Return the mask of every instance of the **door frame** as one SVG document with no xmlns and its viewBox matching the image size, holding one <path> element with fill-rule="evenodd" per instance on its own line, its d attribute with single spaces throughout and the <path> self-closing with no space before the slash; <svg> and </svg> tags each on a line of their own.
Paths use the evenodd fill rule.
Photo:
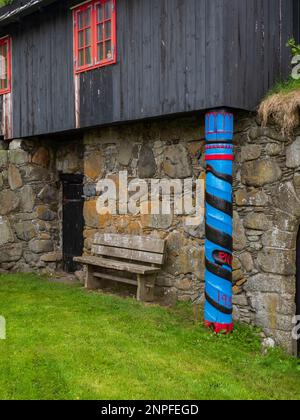
<svg viewBox="0 0 300 420">
<path fill-rule="evenodd" d="M 79 174 L 68 174 L 60 173 L 59 176 L 60 180 L 62 183 L 63 185 L 64 181 L 66 183 L 72 183 L 77 184 L 75 183 L 82 184 L 83 184 L 84 176 L 85 175 Z"/>
<path fill-rule="evenodd" d="M 84 175 L 80 174 L 67 174 L 61 173 L 60 172 L 59 177 L 61 184 L 62 191 L 61 196 L 61 206 L 62 210 L 61 223 L 61 245 L 63 260 L 63 267 L 65 270 L 65 257 L 64 236 L 64 204 L 65 196 L 64 191 L 65 185 L 71 184 L 75 184 L 82 185 L 82 189 L 83 185 Z M 82 244 L 84 240 L 83 235 L 84 226 L 83 211 L 81 215 L 82 219 Z M 82 204 L 84 204 L 84 197 L 82 194 Z M 79 265 L 78 268 L 79 270 Z"/>
</svg>

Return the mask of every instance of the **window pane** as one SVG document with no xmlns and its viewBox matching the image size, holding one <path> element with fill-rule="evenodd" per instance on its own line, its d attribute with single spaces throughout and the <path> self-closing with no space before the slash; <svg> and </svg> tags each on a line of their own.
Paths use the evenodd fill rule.
<svg viewBox="0 0 300 420">
<path fill-rule="evenodd" d="M 4 65 L 5 79 L 7 79 L 8 67 L 8 62 L 6 57 Z"/>
<path fill-rule="evenodd" d="M 91 31 L 89 27 L 87 30 L 86 28 L 86 46 L 90 46 L 91 44 Z"/>
<path fill-rule="evenodd" d="M 97 25 L 97 40 L 99 41 L 103 41 L 103 25 L 102 23 L 99 25 Z"/>
<path fill-rule="evenodd" d="M 110 0 L 97 0 L 87 6 L 88 5 L 79 6 L 79 11 L 77 11 L 77 42 L 78 46 L 77 59 L 77 63 L 78 71 L 84 71 L 97 63 L 100 65 L 109 64 L 112 60 L 114 55 L 113 46 L 114 20 L 112 18 L 114 1 Z M 93 6 L 95 2 L 97 6 Z"/>
<path fill-rule="evenodd" d="M 86 11 L 86 19 L 85 26 L 90 26 L 91 24 L 91 8 L 88 8 Z"/>
<path fill-rule="evenodd" d="M 82 31 L 81 30 L 78 34 L 78 42 L 79 48 L 82 48 L 84 45 L 84 32 Z"/>
<path fill-rule="evenodd" d="M 111 41 L 107 41 L 106 43 L 106 47 L 105 50 L 106 50 L 105 54 L 106 58 L 110 59 L 112 58 L 112 54 Z"/>
<path fill-rule="evenodd" d="M 83 50 L 79 50 L 79 58 L 78 56 L 79 63 L 79 67 L 83 66 L 84 64 L 84 50 L 82 49 Z"/>
<path fill-rule="evenodd" d="M 85 49 L 86 53 L 86 63 L 84 63 L 88 65 L 92 63 L 91 54 L 91 49 L 90 47 Z"/>
<path fill-rule="evenodd" d="M 0 60 L 1 67 L 0 72 L 0 80 L 4 81 L 7 77 L 6 72 L 6 64 L 3 58 L 3 55 Z"/>
<path fill-rule="evenodd" d="M 112 4 L 110 0 L 108 0 L 107 2 L 106 0 L 105 7 L 105 17 L 106 19 L 110 19 L 111 18 Z"/>
<path fill-rule="evenodd" d="M 111 38 L 111 21 L 107 21 L 105 24 L 105 35 L 106 39 L 109 38 Z"/>
<path fill-rule="evenodd" d="M 0 45 L 0 82 L 1 80 L 1 83 L 4 78 L 5 61 L 5 58 L 3 54 L 3 45 Z M 2 87 L 2 82 L 1 84 L 1 89 Z"/>
<path fill-rule="evenodd" d="M 1 40 L 0 45 L 0 84 L 1 94 L 7 92 L 10 87 L 10 79 L 9 64 L 8 59 L 10 52 L 10 44 L 8 38 Z"/>
<path fill-rule="evenodd" d="M 103 61 L 104 57 L 103 50 L 103 43 L 99 43 L 97 49 L 98 47 L 98 61 Z"/>
<path fill-rule="evenodd" d="M 2 88 L 6 87 L 4 85 L 5 81 L 7 78 L 7 44 L 3 44 L 1 47 L 0 54 L 0 78 L 2 82 Z"/>
<path fill-rule="evenodd" d="M 7 57 L 7 48 L 8 50 L 7 46 L 8 47 L 6 42 L 3 46 L 3 55 L 6 59 Z"/>
<path fill-rule="evenodd" d="M 97 6 L 97 20 L 98 22 L 102 22 L 104 18 L 103 13 L 103 6 L 104 5 L 100 4 L 98 5 Z"/>
<path fill-rule="evenodd" d="M 79 13 L 78 14 L 78 28 L 81 29 L 83 28 L 83 13 L 81 12 Z"/>
</svg>

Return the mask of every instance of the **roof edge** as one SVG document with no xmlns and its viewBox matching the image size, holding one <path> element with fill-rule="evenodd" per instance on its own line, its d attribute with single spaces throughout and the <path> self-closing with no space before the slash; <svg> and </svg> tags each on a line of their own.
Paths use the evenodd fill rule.
<svg viewBox="0 0 300 420">
<path fill-rule="evenodd" d="M 10 23 L 17 21 L 22 17 L 38 11 L 39 9 L 57 1 L 58 0 L 16 0 L 11 4 L 0 8 L 0 26 L 4 26 Z"/>
</svg>

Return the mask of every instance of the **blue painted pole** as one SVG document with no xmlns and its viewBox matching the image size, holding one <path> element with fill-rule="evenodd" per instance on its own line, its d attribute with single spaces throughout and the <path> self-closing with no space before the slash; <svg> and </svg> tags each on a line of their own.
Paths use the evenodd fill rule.
<svg viewBox="0 0 300 420">
<path fill-rule="evenodd" d="M 205 288 L 205 325 L 218 333 L 229 333 L 233 331 L 232 308 L 232 263 L 233 241 L 232 237 L 233 225 L 233 204 L 232 200 L 233 194 L 232 188 L 233 174 L 233 115 L 223 110 L 213 111 L 206 114 L 206 235 L 205 253 L 206 259 Z"/>
</svg>

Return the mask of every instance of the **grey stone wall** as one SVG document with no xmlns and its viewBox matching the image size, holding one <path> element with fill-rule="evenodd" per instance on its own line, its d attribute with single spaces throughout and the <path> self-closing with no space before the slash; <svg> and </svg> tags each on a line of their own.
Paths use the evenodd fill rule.
<svg viewBox="0 0 300 420">
<path fill-rule="evenodd" d="M 84 210 L 85 228 L 85 253 L 90 253 L 92 236 L 98 231 L 114 233 L 152 235 L 167 240 L 167 260 L 163 271 L 158 278 L 156 294 L 158 300 L 171 303 L 177 300 L 190 301 L 203 301 L 204 283 L 204 223 L 195 229 L 186 225 L 186 215 L 156 216 L 139 214 L 131 215 L 99 215 L 96 211 L 96 182 L 102 179 L 113 179 L 118 183 L 118 173 L 127 169 L 130 179 L 137 177 L 150 182 L 150 178 L 186 179 L 191 177 L 195 180 L 205 178 L 203 116 L 146 123 L 142 123 L 85 132 L 82 138 L 15 141 L 8 146 L 2 142 L 0 146 L 0 268 L 4 270 L 27 271 L 38 270 L 47 271 L 61 268 L 61 190 L 58 173 L 83 173 L 85 200 Z M 296 238 L 300 222 L 300 131 L 291 139 L 285 138 L 273 127 L 261 128 L 253 115 L 236 115 L 235 152 L 234 225 L 234 317 L 240 321 L 262 327 L 266 336 L 271 336 L 291 352 L 292 346 L 292 318 L 295 313 L 295 256 Z"/>
<path fill-rule="evenodd" d="M 58 205 L 59 188 L 56 182 L 56 177 L 54 169 L 54 153 L 50 146 L 37 141 L 28 141 L 14 140 L 10 144 L 0 141 L 0 266 L 0 270 L 29 271 L 36 269 L 47 272 L 56 269 L 57 264 L 61 259 L 59 240 Z"/>
<path fill-rule="evenodd" d="M 266 335 L 274 337 L 277 342 L 292 352 L 292 319 L 295 314 L 296 241 L 300 222 L 300 131 L 296 132 L 294 139 L 283 136 L 273 127 L 263 128 L 258 125 L 254 117 L 241 119 L 236 126 L 237 132 L 235 138 L 236 155 L 235 172 L 235 231 L 234 288 L 235 318 L 262 327 Z"/>
<path fill-rule="evenodd" d="M 114 216 L 110 215 L 99 216 L 96 211 L 96 182 L 104 178 L 113 179 L 118 185 L 119 171 L 128 171 L 129 180 L 135 178 L 146 180 L 150 189 L 150 179 L 204 179 L 205 173 L 204 150 L 204 128 L 196 118 L 190 118 L 156 122 L 145 124 L 136 124 L 124 127 L 107 129 L 88 133 L 84 136 L 84 165 L 86 202 L 84 208 L 85 228 L 85 252 L 89 253 L 91 246 L 91 241 L 97 231 L 112 233 L 140 235 L 150 235 L 167 240 L 167 259 L 164 270 L 158 275 L 156 293 L 157 299 L 170 303 L 180 300 L 194 301 L 204 294 L 204 224 L 198 227 L 191 227 L 186 224 L 186 215 L 149 215 L 143 214 Z"/>
</svg>

